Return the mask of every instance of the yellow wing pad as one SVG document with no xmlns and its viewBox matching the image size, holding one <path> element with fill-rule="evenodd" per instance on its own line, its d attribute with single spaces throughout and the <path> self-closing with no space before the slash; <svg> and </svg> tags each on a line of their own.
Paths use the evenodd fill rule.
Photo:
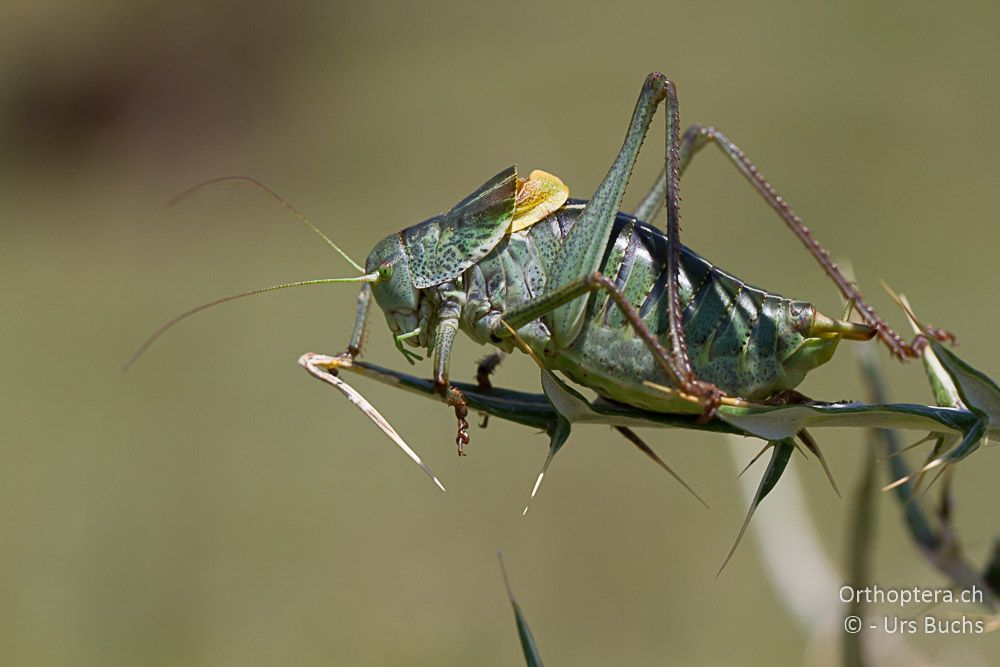
<svg viewBox="0 0 1000 667">
<path fill-rule="evenodd" d="M 517 179 L 516 186 L 515 207 L 510 229 L 511 233 L 520 231 L 533 225 L 557 210 L 569 199 L 569 188 L 557 177 L 542 170 L 533 170 L 526 179 Z"/>
</svg>

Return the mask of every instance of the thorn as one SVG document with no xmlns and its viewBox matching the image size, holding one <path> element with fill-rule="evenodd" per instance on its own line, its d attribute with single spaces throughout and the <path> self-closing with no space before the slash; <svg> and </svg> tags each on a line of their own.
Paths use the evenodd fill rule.
<svg viewBox="0 0 1000 667">
<path fill-rule="evenodd" d="M 530 503 L 535 497 L 538 491 L 549 466 L 554 457 L 555 449 L 550 447 L 549 451 L 535 482 L 529 497 L 529 500 L 522 513 L 522 517 L 526 515 L 529 508 Z"/>
<path fill-rule="evenodd" d="M 628 440 L 637 447 L 677 481 L 696 499 L 708 510 L 710 506 L 695 492 L 693 488 L 665 463 L 636 433 L 627 427 L 619 426 L 615 426 L 614 428 Z"/>
<path fill-rule="evenodd" d="M 806 460 L 809 458 L 798 442 L 793 442 L 793 445 L 796 451 Z"/>
<path fill-rule="evenodd" d="M 880 491 L 889 491 L 909 482 L 918 476 L 923 474 L 937 466 L 945 463 L 944 458 L 937 458 L 929 463 L 919 470 L 915 472 L 898 479 L 891 483 L 882 487 Z"/>
<path fill-rule="evenodd" d="M 545 473 L 544 471 L 540 471 L 536 479 L 535 483 L 530 494 L 529 503 L 525 507 L 522 513 L 522 517 L 526 515 L 529 508 L 530 500 L 534 498 L 539 488 Z"/>
<path fill-rule="evenodd" d="M 923 438 L 897 451 L 890 454 L 888 458 L 892 458 L 898 456 L 927 442 L 930 442 L 938 439 L 940 437 L 936 434 L 932 432 Z"/>
<path fill-rule="evenodd" d="M 499 561 L 503 580 L 508 597 L 512 605 L 516 609 L 518 605 L 512 591 L 506 571 L 501 551 L 499 548 L 496 553 Z"/>
<path fill-rule="evenodd" d="M 892 490 L 909 482 L 912 477 L 912 473 L 911 475 L 907 475 L 888 484 L 882 487 L 880 491 L 886 492 Z"/>
<path fill-rule="evenodd" d="M 726 558 L 716 574 L 714 578 L 718 579 L 734 555 L 748 527 L 756 509 L 756 504 L 752 504 L 742 525 L 734 543 Z"/>
<path fill-rule="evenodd" d="M 767 450 L 773 446 L 771 443 L 769 443 L 763 447 L 737 475 L 737 479 L 741 478 L 742 476 Z"/>
<path fill-rule="evenodd" d="M 716 574 L 717 579 L 726 567 L 733 557 L 746 532 L 751 520 L 760 504 L 763 498 L 768 493 L 764 489 L 764 485 L 768 478 L 770 469 L 769 465 L 769 470 L 765 472 L 760 481 L 749 508 L 745 519 L 741 527 L 734 543 L 727 556 Z M 790 440 L 776 441 L 769 442 L 765 450 L 771 447 L 777 447 L 782 444 L 792 444 Z M 775 457 L 780 451 L 775 448 L 775 456 L 772 456 L 772 464 L 774 463 Z"/>
<path fill-rule="evenodd" d="M 936 481 L 946 472 L 951 468 L 945 464 L 931 480 L 921 494 L 921 498 L 928 493 Z"/>
<path fill-rule="evenodd" d="M 939 457 L 925 465 L 925 466 L 918 471 L 918 475 L 919 474 L 925 473 L 942 464 L 947 463 L 943 457 Z"/>
<path fill-rule="evenodd" d="M 926 327 L 918 320 L 905 296 L 896 292 L 883 280 L 879 279 L 880 285 L 883 289 L 898 306 L 903 310 L 914 329 L 919 333 L 926 334 Z"/>
<path fill-rule="evenodd" d="M 445 487 L 418 455 L 412 450 L 384 417 L 358 392 L 335 374 L 335 369 L 343 363 L 341 359 L 310 353 L 306 353 L 299 358 L 298 363 L 316 378 L 333 386 L 346 396 L 350 402 L 360 409 L 363 413 L 413 461 L 425 472 L 442 491 L 446 491 Z"/>
<path fill-rule="evenodd" d="M 803 428 L 797 435 L 811 452 L 817 457 L 832 487 L 838 498 L 842 499 L 841 493 L 837 485 L 831 470 L 817 443 L 807 431 Z"/>
</svg>

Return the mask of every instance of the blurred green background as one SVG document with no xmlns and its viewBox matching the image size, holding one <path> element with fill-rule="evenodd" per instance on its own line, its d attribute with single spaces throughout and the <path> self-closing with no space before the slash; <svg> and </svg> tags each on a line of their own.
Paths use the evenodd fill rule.
<svg viewBox="0 0 1000 667">
<path fill-rule="evenodd" d="M 355 288 L 330 286 L 289 291 L 219 307 L 172 331 L 126 376 L 120 364 L 164 319 L 204 300 L 281 281 L 351 274 L 350 268 L 278 206 L 248 188 L 213 189 L 170 211 L 162 203 L 197 181 L 230 173 L 256 176 L 301 208 L 359 261 L 382 236 L 444 210 L 509 163 L 556 172 L 578 197 L 591 194 L 617 151 L 644 75 L 659 69 L 678 82 L 682 123 L 715 124 L 746 150 L 837 257 L 851 259 L 863 290 L 901 328 L 905 323 L 876 285 L 879 277 L 908 294 L 921 316 L 958 334 L 965 359 L 998 374 L 996 296 L 1000 7 L 989 4 L 607 2 L 539 3 L 132 3 L 6 2 L 0 18 L 0 219 L 3 403 L 0 478 L 0 662 L 30 665 L 519 664 L 521 657 L 494 553 L 503 548 L 513 583 L 549 665 L 831 664 L 837 650 L 816 650 L 767 582 L 751 540 L 718 579 L 714 578 L 746 512 L 722 437 L 686 432 L 650 432 L 647 439 L 712 505 L 708 511 L 607 428 L 578 428 L 524 519 L 520 512 L 545 453 L 546 437 L 503 422 L 473 432 L 468 458 L 455 457 L 450 410 L 358 379 L 357 383 L 449 486 L 443 495 L 340 395 L 307 377 L 294 362 L 302 351 L 338 353 L 351 333 Z M 838 295 L 806 253 L 722 157 L 711 149 L 695 162 L 683 184 L 684 237 L 688 244 L 746 280 L 838 312 Z M 958 522 L 971 556 L 984 560 L 997 530 L 996 451 L 984 450 L 958 469 Z M 882 495 L 875 581 L 879 586 L 943 585 L 906 539 L 893 498 Z M 823 544 L 841 565 L 850 504 L 834 498 L 817 464 L 796 459 Z M 907 637 L 930 662 L 949 656 L 984 665 L 999 652 L 993 637 Z M 845 349 L 801 387 L 809 395 L 833 399 L 861 395 L 852 355 Z M 864 434 L 838 429 L 816 433 L 844 490 L 857 480 Z M 627 198 L 631 206 L 662 165 L 662 123 L 657 121 Z M 930 401 L 919 367 L 887 362 L 897 399 Z M 366 358 L 399 368 L 405 365 L 376 316 Z M 537 372 L 521 357 L 500 368 L 498 384 L 537 389 Z M 452 372 L 468 380 L 483 349 L 463 339 Z M 766 501 L 760 511 L 781 516 L 782 504 Z"/>
</svg>

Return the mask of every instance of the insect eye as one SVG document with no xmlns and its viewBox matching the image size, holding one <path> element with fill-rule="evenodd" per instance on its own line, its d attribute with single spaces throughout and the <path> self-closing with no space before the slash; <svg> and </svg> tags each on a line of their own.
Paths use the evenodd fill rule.
<svg viewBox="0 0 1000 667">
<path fill-rule="evenodd" d="M 379 277 L 379 281 L 382 282 L 389 281 L 392 275 L 392 264 L 387 262 L 382 264 L 381 264 L 378 270 Z"/>
</svg>

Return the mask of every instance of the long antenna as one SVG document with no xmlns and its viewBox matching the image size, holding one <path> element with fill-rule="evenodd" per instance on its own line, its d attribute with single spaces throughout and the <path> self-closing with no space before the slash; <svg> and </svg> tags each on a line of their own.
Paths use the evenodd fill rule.
<svg viewBox="0 0 1000 667">
<path fill-rule="evenodd" d="M 167 204 L 168 208 L 176 205 L 196 192 L 209 187 L 232 182 L 248 184 L 262 191 L 273 200 L 281 205 L 321 238 L 351 265 L 357 271 L 363 274 L 365 269 L 358 264 L 352 259 L 302 213 L 296 207 L 262 183 L 253 178 L 244 176 L 226 176 L 208 180 L 193 186 L 171 200 Z"/>
<path fill-rule="evenodd" d="M 354 278 L 337 278 L 319 279 L 291 282 L 248 291 L 228 296 L 202 304 L 182 313 L 168 321 L 149 336 L 125 363 L 122 368 L 123 372 L 128 371 L 143 355 L 154 342 L 175 325 L 194 314 L 223 303 L 246 297 L 287 288 L 331 283 L 362 282 L 372 283 L 378 281 L 378 272 Z M 172 207 L 199 191 L 205 188 L 227 183 L 241 183 L 253 186 L 284 207 L 332 248 L 356 270 L 363 275 L 364 269 L 352 259 L 323 232 L 293 205 L 261 182 L 253 178 L 244 176 L 225 176 L 204 181 L 189 188 L 168 202 L 167 206 Z"/>
<path fill-rule="evenodd" d="M 307 280 L 281 284 L 252 290 L 228 296 L 199 305 L 176 316 L 160 327 L 151 335 L 143 343 L 121 368 L 123 372 L 128 371 L 143 355 L 154 342 L 171 328 L 188 317 L 207 309 L 227 302 L 246 297 L 293 287 L 334 283 L 359 282 L 375 282 L 380 274 L 376 272 L 355 278 L 331 278 Z"/>
</svg>

